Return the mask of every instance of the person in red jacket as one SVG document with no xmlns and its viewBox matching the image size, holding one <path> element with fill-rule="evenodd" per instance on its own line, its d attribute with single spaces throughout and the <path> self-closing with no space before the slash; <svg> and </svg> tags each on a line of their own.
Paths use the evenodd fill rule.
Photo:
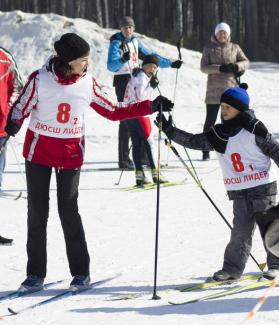
<svg viewBox="0 0 279 325">
<path fill-rule="evenodd" d="M 15 61 L 10 53 L 5 49 L 0 47 L 0 193 L 1 189 L 6 160 L 6 147 L 7 135 L 5 131 L 5 127 L 10 110 L 10 107 L 13 100 L 19 93 L 22 87 L 22 83 L 21 78 L 16 65 Z M 0 245 L 4 245 L 11 244 L 13 240 L 0 236 Z"/>
<path fill-rule="evenodd" d="M 36 291 L 42 289 L 46 271 L 47 258 L 46 253 L 46 229 L 49 210 L 49 190 L 52 168 L 55 169 L 57 188 L 58 211 L 64 234 L 70 270 L 73 277 L 70 288 L 75 289 L 80 289 L 88 286 L 90 281 L 89 270 L 89 256 L 83 227 L 77 204 L 80 169 L 83 163 L 84 151 L 84 112 L 89 106 L 105 118 L 116 121 L 150 114 L 158 110 L 161 104 L 163 109 L 169 111 L 173 105 L 167 98 L 158 96 L 153 102 L 145 101 L 124 107 L 113 104 L 101 94 L 100 87 L 95 79 L 87 71 L 90 50 L 89 45 L 83 38 L 73 33 L 68 33 L 61 36 L 60 40 L 55 42 L 54 47 L 57 54 L 49 59 L 45 66 L 31 74 L 21 94 L 12 107 L 12 113 L 6 127 L 7 134 L 14 136 L 19 130 L 24 119 L 30 115 L 30 120 L 25 139 L 23 151 L 25 162 L 28 197 L 28 229 L 27 252 L 28 257 L 27 270 L 27 278 L 21 285 L 20 290 Z"/>
</svg>

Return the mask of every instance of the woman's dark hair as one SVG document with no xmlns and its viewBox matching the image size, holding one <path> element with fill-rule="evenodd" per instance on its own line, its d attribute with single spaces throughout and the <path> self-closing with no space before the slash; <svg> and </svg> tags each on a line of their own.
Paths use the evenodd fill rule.
<svg viewBox="0 0 279 325">
<path fill-rule="evenodd" d="M 54 69 L 56 73 L 62 77 L 64 79 L 70 79 L 72 75 L 72 69 L 69 63 L 63 61 L 57 56 L 53 58 Z"/>
</svg>

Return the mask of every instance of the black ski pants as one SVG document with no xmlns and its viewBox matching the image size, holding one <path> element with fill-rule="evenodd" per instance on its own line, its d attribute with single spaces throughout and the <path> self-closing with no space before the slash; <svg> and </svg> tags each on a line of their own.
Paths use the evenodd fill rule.
<svg viewBox="0 0 279 325">
<path fill-rule="evenodd" d="M 52 171 L 51 167 L 41 165 L 25 161 L 28 197 L 28 219 L 27 224 L 28 228 L 27 249 L 28 260 L 27 267 L 27 275 L 35 275 L 42 278 L 46 277 L 47 257 L 46 245 L 47 235 L 47 224 L 49 212 L 49 197 L 50 183 Z M 57 188 L 57 193 L 58 211 L 64 235 L 66 245 L 66 249 L 71 275 L 88 275 L 90 258 L 88 253 L 83 226 L 78 210 L 78 189 L 80 174 L 80 169 L 72 169 L 68 170 L 60 169 L 55 169 Z"/>
<path fill-rule="evenodd" d="M 220 104 L 207 104 L 206 107 L 206 117 L 204 125 L 203 132 L 208 132 L 212 126 L 214 126 L 217 119 L 218 114 L 219 110 Z M 204 152 L 206 152 L 205 150 Z"/>
<path fill-rule="evenodd" d="M 119 125 L 118 138 L 118 157 L 119 167 L 122 168 L 124 164 L 130 160 L 129 155 L 129 143 L 130 133 L 125 121 L 120 121 Z M 124 75 L 123 78 L 116 79 L 115 77 L 114 84 L 115 90 L 118 102 L 123 102 L 124 100 L 124 96 L 126 88 L 127 85 L 130 79 L 130 75 Z"/>
<path fill-rule="evenodd" d="M 143 171 L 142 156 L 141 157 L 142 151 L 142 144 L 146 151 L 149 163 L 151 169 L 155 169 L 156 168 L 151 145 L 146 136 L 138 119 L 130 119 L 126 121 L 128 127 L 131 135 L 132 145 L 132 151 L 133 159 L 136 170 L 140 170 Z"/>
<path fill-rule="evenodd" d="M 207 104 L 206 107 L 206 117 L 204 125 L 203 132 L 208 132 L 212 126 L 214 126 L 217 119 L 218 114 L 219 110 L 220 104 Z"/>
</svg>

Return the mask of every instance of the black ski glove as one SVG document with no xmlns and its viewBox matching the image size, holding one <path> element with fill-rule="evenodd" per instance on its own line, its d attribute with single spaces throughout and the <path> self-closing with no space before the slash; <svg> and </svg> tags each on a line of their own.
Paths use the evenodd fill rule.
<svg viewBox="0 0 279 325">
<path fill-rule="evenodd" d="M 125 62 L 129 61 L 130 59 L 130 52 L 128 51 L 126 52 L 124 52 L 122 57 L 122 61 Z"/>
<path fill-rule="evenodd" d="M 159 80 L 158 80 L 156 75 L 153 75 L 150 79 L 150 85 L 153 89 L 157 88 L 157 87 L 159 84 Z"/>
<path fill-rule="evenodd" d="M 268 131 L 264 124 L 259 120 L 256 118 L 252 116 L 247 112 L 240 112 L 235 118 L 235 119 L 240 125 L 240 126 L 244 128 L 251 133 L 255 134 L 257 136 L 261 137 L 265 139 L 268 133 Z"/>
<path fill-rule="evenodd" d="M 171 136 L 174 130 L 172 119 L 172 118 L 171 114 L 168 119 L 168 121 L 165 117 L 163 113 L 162 115 L 162 131 L 166 134 L 168 138 L 171 138 Z M 158 114 L 155 121 L 154 122 L 157 127 L 159 127 L 160 119 L 160 118 L 159 114 Z"/>
<path fill-rule="evenodd" d="M 173 62 L 172 61 L 171 68 L 174 68 L 179 69 L 181 66 L 183 62 L 182 60 L 177 60 Z"/>
<path fill-rule="evenodd" d="M 151 107 L 152 113 L 153 113 L 160 110 L 160 107 L 162 107 L 162 111 L 166 112 L 170 112 L 172 109 L 174 105 L 169 99 L 165 97 L 160 95 L 161 96 L 156 97 L 155 100 L 151 101 Z"/>
<path fill-rule="evenodd" d="M 228 64 L 224 64 L 219 67 L 219 71 L 225 73 L 234 73 L 234 74 L 238 72 L 239 69 L 237 64 L 230 63 Z"/>
<path fill-rule="evenodd" d="M 18 132 L 20 129 L 20 125 L 14 120 L 9 119 L 7 122 L 5 129 L 5 132 L 10 136 L 15 136 Z"/>
</svg>

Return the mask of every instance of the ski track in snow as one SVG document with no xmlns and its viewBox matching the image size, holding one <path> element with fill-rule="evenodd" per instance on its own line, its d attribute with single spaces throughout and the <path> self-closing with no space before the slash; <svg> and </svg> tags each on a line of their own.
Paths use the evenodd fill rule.
<svg viewBox="0 0 279 325">
<path fill-rule="evenodd" d="M 118 274 L 116 278 L 91 291 L 16 316 L 4 318 L 6 324 L 80 324 L 149 325 L 153 324 L 168 325 L 192 324 L 205 325 L 241 324 L 248 312 L 256 303 L 262 291 L 255 291 L 185 306 L 171 306 L 166 302 L 178 297 L 190 299 L 204 294 L 197 292 L 177 293 L 160 291 L 185 283 L 201 281 L 221 267 L 225 245 L 229 239 L 229 230 L 203 194 L 183 168 L 162 171 L 169 180 L 178 181 L 188 178 L 185 185 L 161 189 L 158 276 L 158 292 L 163 298 L 157 301 L 151 300 L 153 285 L 156 203 L 156 190 L 134 193 L 120 191 L 114 184 L 119 178 L 120 170 L 99 170 L 109 168 L 117 168 L 117 144 L 118 124 L 101 119 L 95 112 L 88 110 L 86 124 L 87 141 L 85 165 L 81 175 L 79 203 L 91 259 L 91 281 L 96 281 Z M 112 87 L 112 74 L 106 70 L 106 57 L 109 37 L 115 30 L 101 29 L 95 24 L 82 19 L 72 19 L 52 14 L 42 15 L 27 14 L 18 11 L 0 14 L 0 44 L 12 52 L 25 79 L 34 70 L 40 67 L 52 52 L 53 42 L 63 33 L 75 31 L 91 43 L 92 71 L 99 81 L 107 85 L 106 90 L 115 99 Z M 26 199 L 14 201 L 1 196 L 1 235 L 14 238 L 14 246 L 0 247 L 1 259 L 0 295 L 16 289 L 25 277 L 26 259 Z M 178 85 L 174 117 L 177 126 L 192 132 L 201 132 L 205 114 L 203 99 L 205 94 L 206 76 L 199 71 L 200 53 L 183 49 L 182 54 L 185 63 L 178 73 Z M 252 104 L 257 114 L 275 135 L 279 137 L 278 122 L 278 85 L 279 81 L 278 64 L 257 61 L 242 79 L 248 83 Z M 56 205 L 55 180 L 53 176 L 50 194 L 50 213 L 48 227 L 48 267 L 47 282 L 62 279 L 70 279 L 63 237 Z M 200 161 L 201 153 L 188 150 L 205 188 L 231 223 L 232 217 L 232 206 L 226 196 L 215 154 L 209 162 Z M 21 154 L 25 131 L 28 121 L 16 137 L 11 139 L 7 155 L 7 165 L 3 189 L 12 194 L 22 191 L 26 197 L 26 187 L 11 147 L 15 147 L 22 169 L 24 169 L 24 161 Z M 252 324 L 278 324 L 279 291 L 276 287 L 254 320 Z M 55 288 L 16 300 L 0 303 L 0 315 L 7 315 L 7 306 L 17 310 L 46 298 L 68 285 L 67 281 Z M 172 98 L 176 70 L 167 69 L 159 71 L 160 87 L 163 94 Z M 143 42 L 166 57 L 177 59 L 176 47 L 139 35 Z M 266 258 L 258 231 L 255 232 L 252 254 L 261 262 Z M 143 291 L 151 294 L 136 299 L 125 301 L 107 301 L 123 294 Z M 134 182 L 134 172 L 125 171 L 119 187 L 131 186 Z M 180 162 L 169 151 L 169 166 L 180 166 Z M 245 272 L 258 272 L 253 261 L 249 260 Z M 162 161 L 166 163 L 168 152 L 162 144 Z M 187 157 L 182 147 L 176 146 L 182 156 Z M 73 26 L 65 27 L 65 22 L 73 22 Z M 222 289 L 212 288 L 210 292 Z"/>
</svg>

